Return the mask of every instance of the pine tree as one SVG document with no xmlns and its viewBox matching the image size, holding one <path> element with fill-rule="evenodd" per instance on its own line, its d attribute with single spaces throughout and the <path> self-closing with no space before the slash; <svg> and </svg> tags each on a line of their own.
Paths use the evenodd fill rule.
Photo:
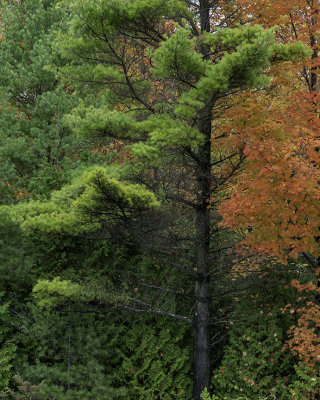
<svg viewBox="0 0 320 400">
<path fill-rule="evenodd" d="M 69 169 L 77 164 L 77 152 L 85 150 L 85 140 L 77 140 L 63 123 L 63 115 L 72 108 L 71 88 L 66 88 L 55 78 L 54 69 L 63 64 L 63 60 L 52 50 L 52 42 L 58 29 L 63 29 L 66 16 L 63 11 L 56 9 L 56 0 L 17 1 L 10 0 L 0 2 L 1 15 L 0 62 L 0 135 L 1 204 L 5 204 L 38 197 L 46 197 L 54 189 L 59 189 L 66 181 Z"/>
<path fill-rule="evenodd" d="M 71 13 L 73 18 L 66 36 L 62 32 L 56 45 L 70 61 L 70 65 L 61 71 L 75 86 L 84 81 L 81 91 L 90 90 L 98 94 L 94 102 L 88 98 L 64 120 L 80 136 L 90 138 L 104 138 L 109 145 L 112 137 L 118 145 L 126 141 L 130 144 L 118 157 L 119 168 L 99 166 L 76 178 L 72 184 L 55 193 L 48 202 L 34 202 L 17 209 L 16 213 L 24 219 L 23 226 L 48 232 L 57 231 L 72 234 L 90 232 L 100 237 L 133 241 L 154 254 L 162 253 L 169 256 L 164 261 L 182 275 L 182 279 L 192 281 L 194 286 L 194 304 L 192 318 L 160 309 L 155 303 L 149 304 L 138 299 L 133 304 L 141 306 L 143 311 L 169 316 L 193 324 L 194 399 L 199 400 L 203 389 L 210 386 L 210 291 L 214 283 L 212 279 L 220 268 L 217 256 L 220 250 L 213 246 L 219 239 L 217 227 L 219 219 L 215 209 L 222 191 L 241 167 L 245 157 L 241 148 L 229 148 L 224 141 L 226 134 L 216 134 L 218 125 L 223 123 L 223 113 L 232 103 L 235 93 L 245 89 L 266 87 L 270 79 L 264 72 L 272 60 L 302 57 L 307 53 L 300 44 L 282 46 L 275 43 L 273 30 L 265 30 L 259 26 L 219 29 L 229 19 L 218 3 L 205 0 L 195 2 L 154 0 L 147 2 L 142 0 L 104 1 L 76 1 L 62 3 Z"/>
</svg>

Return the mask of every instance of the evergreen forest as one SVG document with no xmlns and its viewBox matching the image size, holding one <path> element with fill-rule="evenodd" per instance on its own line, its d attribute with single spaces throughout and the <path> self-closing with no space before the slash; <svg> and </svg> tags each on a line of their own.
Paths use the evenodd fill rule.
<svg viewBox="0 0 320 400">
<path fill-rule="evenodd" d="M 0 0 L 0 400 L 320 400 L 320 0 Z"/>
</svg>

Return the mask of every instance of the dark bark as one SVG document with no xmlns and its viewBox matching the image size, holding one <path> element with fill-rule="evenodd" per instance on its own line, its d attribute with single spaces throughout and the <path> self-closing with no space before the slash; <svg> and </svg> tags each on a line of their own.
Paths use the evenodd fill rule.
<svg viewBox="0 0 320 400">
<path fill-rule="evenodd" d="M 198 400 L 202 391 L 206 386 L 209 390 L 210 378 L 210 360 L 209 337 L 209 332 L 210 312 L 209 308 L 210 288 L 210 210 L 209 206 L 211 181 L 210 152 L 210 142 L 208 136 L 211 131 L 211 119 L 207 118 L 203 124 L 202 132 L 206 134 L 207 139 L 205 144 L 199 150 L 199 154 L 203 161 L 199 166 L 197 171 L 198 189 L 198 207 L 196 211 L 196 266 L 198 275 L 195 287 L 194 330 L 194 399 Z M 210 111 L 205 112 L 209 118 Z"/>
<path fill-rule="evenodd" d="M 317 72 L 318 68 L 317 66 L 313 66 L 311 69 L 309 81 L 309 90 L 311 93 L 319 91 L 318 90 L 318 86 L 317 88 L 318 82 L 318 74 Z M 315 35 L 311 35 L 310 40 L 310 44 L 313 50 L 312 59 L 313 60 L 317 60 L 318 58 L 318 51 L 315 37 L 313 36 Z"/>
<path fill-rule="evenodd" d="M 198 275 L 195 286 L 195 301 L 193 325 L 193 353 L 194 357 L 193 374 L 193 399 L 200 400 L 200 395 L 205 388 L 210 389 L 210 349 L 209 345 L 210 341 L 209 333 L 210 317 L 210 211 L 211 173 L 211 160 L 210 158 L 211 140 L 212 108 L 210 105 L 203 110 L 199 117 L 199 127 L 205 138 L 204 144 L 198 148 L 197 187 L 196 230 L 196 267 Z M 201 32 L 210 31 L 210 18 L 209 13 L 210 5 L 208 0 L 200 0 L 200 16 Z M 207 47 L 203 46 L 201 50 L 203 58 L 208 58 L 209 50 Z"/>
</svg>

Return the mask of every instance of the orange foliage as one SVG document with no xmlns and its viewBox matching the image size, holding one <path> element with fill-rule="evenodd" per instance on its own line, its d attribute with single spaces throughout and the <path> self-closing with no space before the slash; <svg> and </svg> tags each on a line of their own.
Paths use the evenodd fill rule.
<svg viewBox="0 0 320 400">
<path fill-rule="evenodd" d="M 244 172 L 231 191 L 231 197 L 219 208 L 226 226 L 241 230 L 248 235 L 244 244 L 261 252 L 279 256 L 283 261 L 288 257 L 296 257 L 299 252 L 309 252 L 316 256 L 320 256 L 318 240 L 319 234 L 320 209 L 318 205 L 320 200 L 320 126 L 319 111 L 320 99 L 318 91 L 318 66 L 320 61 L 318 55 L 320 31 L 320 0 L 297 0 L 238 0 L 234 3 L 241 7 L 242 15 L 252 19 L 253 23 L 261 23 L 267 26 L 277 25 L 278 39 L 284 42 L 302 40 L 313 50 L 312 58 L 300 65 L 289 63 L 274 68 L 272 73 L 276 72 L 276 77 L 273 81 L 273 89 L 268 95 L 260 93 L 248 95 L 246 100 L 229 113 L 229 143 L 234 146 L 241 146 L 247 159 Z"/>
<path fill-rule="evenodd" d="M 320 289 L 311 283 L 303 284 L 296 280 L 292 280 L 292 284 L 302 296 L 298 298 L 299 303 L 297 308 L 290 304 L 283 309 L 283 313 L 288 312 L 297 314 L 298 318 L 297 324 L 291 327 L 288 333 L 290 338 L 284 347 L 285 348 L 289 348 L 293 354 L 298 356 L 300 360 L 304 362 L 304 364 L 315 370 L 316 366 L 319 366 L 320 356 L 320 338 L 319 334 L 320 324 L 320 307 L 314 301 L 310 301 L 310 293 L 317 297 L 320 295 Z"/>
<path fill-rule="evenodd" d="M 229 141 L 235 146 L 242 146 L 247 159 L 245 171 L 239 178 L 233 188 L 231 197 L 223 203 L 220 209 L 225 225 L 236 229 L 249 230 L 245 243 L 259 251 L 284 258 L 288 256 L 295 257 L 299 252 L 308 251 L 316 255 L 320 254 L 317 238 L 319 230 L 320 210 L 318 206 L 320 199 L 320 152 L 320 121 L 316 112 L 316 104 L 320 101 L 318 93 L 311 94 L 299 92 L 285 104 L 281 104 L 268 98 L 256 94 L 249 96 L 238 109 L 234 111 L 228 127 L 230 132 Z"/>
<path fill-rule="evenodd" d="M 262 23 L 265 27 L 275 26 L 278 39 L 283 42 L 302 41 L 312 49 L 312 56 L 300 65 L 287 63 L 273 68 L 272 74 L 276 72 L 272 90 L 267 94 L 260 93 L 248 94 L 247 98 L 229 113 L 229 122 L 226 129 L 229 131 L 228 146 L 242 147 L 247 161 L 241 174 L 230 190 L 230 196 L 219 208 L 224 220 L 223 224 L 246 234 L 246 238 L 242 244 L 247 248 L 280 257 L 284 262 L 288 257 L 297 257 L 300 252 L 307 252 L 320 257 L 319 235 L 320 207 L 320 112 L 319 78 L 320 0 L 236 0 L 234 4 L 240 7 L 241 18 L 247 21 L 251 18 L 251 23 Z M 319 285 L 312 283 L 302 284 L 296 280 L 291 283 L 301 295 L 296 306 L 288 304 L 283 310 L 297 315 L 297 324 L 291 327 L 286 346 L 307 365 L 314 369 L 319 367 L 320 355 L 320 292 Z M 319 279 L 319 270 L 315 277 Z"/>
<path fill-rule="evenodd" d="M 241 9 L 243 14 L 251 16 L 254 23 L 258 23 L 268 27 L 277 26 L 277 34 L 279 39 L 284 42 L 288 42 L 298 40 L 307 44 L 313 50 L 312 59 L 305 61 L 305 68 L 302 72 L 302 75 L 307 84 L 310 91 L 318 90 L 317 81 L 316 77 L 311 75 L 318 72 L 319 62 L 318 54 L 319 48 L 320 22 L 320 0 L 267 0 L 237 0 L 236 3 Z"/>
</svg>

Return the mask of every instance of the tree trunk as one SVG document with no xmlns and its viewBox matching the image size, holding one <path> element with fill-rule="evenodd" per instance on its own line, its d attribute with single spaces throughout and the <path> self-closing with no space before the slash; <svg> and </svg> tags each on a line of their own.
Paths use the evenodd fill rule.
<svg viewBox="0 0 320 400">
<path fill-rule="evenodd" d="M 195 302 L 193 324 L 193 400 L 200 400 L 201 393 L 206 387 L 210 392 L 210 350 L 209 346 L 210 340 L 209 334 L 210 314 L 210 224 L 210 216 L 211 164 L 211 139 L 212 117 L 212 105 L 210 104 L 204 109 L 199 117 L 199 129 L 205 138 L 204 144 L 198 148 L 198 158 L 199 162 L 197 168 L 197 199 L 196 222 L 196 267 L 198 275 L 195 287 Z M 201 32 L 210 31 L 210 5 L 208 0 L 200 0 L 200 16 Z M 203 46 L 201 50 L 203 58 L 207 60 L 210 50 L 207 46 Z"/>
<path fill-rule="evenodd" d="M 210 106 L 204 111 L 200 126 L 201 132 L 205 135 L 206 141 L 198 150 L 198 155 L 200 162 L 197 171 L 197 196 L 196 227 L 196 268 L 198 276 L 195 287 L 195 302 L 193 326 L 194 332 L 193 340 L 194 366 L 194 399 L 198 400 L 205 387 L 209 390 L 210 378 L 210 351 L 209 347 L 210 299 L 210 202 L 211 176 L 211 161 L 210 157 L 211 143 L 210 139 L 211 135 L 211 108 Z"/>
<path fill-rule="evenodd" d="M 210 280 L 209 271 L 209 232 L 210 216 L 208 210 L 199 210 L 197 217 L 197 241 L 198 245 L 197 254 L 197 265 L 199 277 L 196 282 L 195 293 L 195 302 L 193 326 L 193 353 L 194 357 L 193 372 L 194 376 L 193 387 L 193 399 L 198 400 L 204 388 L 210 389 L 210 359 L 209 336 L 209 324 L 210 320 L 209 299 Z"/>
</svg>

